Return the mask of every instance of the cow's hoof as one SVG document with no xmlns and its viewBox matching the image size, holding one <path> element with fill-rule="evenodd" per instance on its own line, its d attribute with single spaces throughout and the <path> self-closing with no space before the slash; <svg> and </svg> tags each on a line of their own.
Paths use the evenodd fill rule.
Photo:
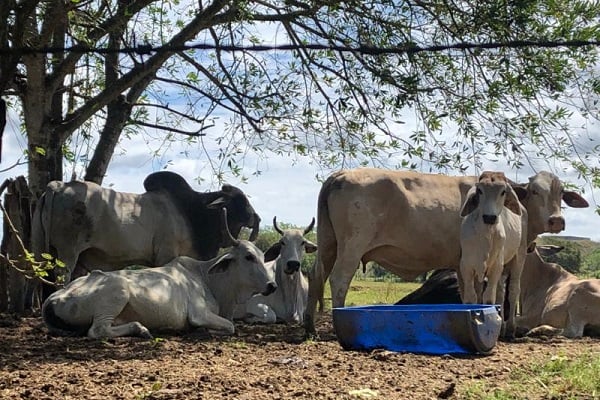
<svg viewBox="0 0 600 400">
<path fill-rule="evenodd" d="M 145 339 L 148 339 L 151 340 L 155 338 L 153 336 L 147 328 L 142 326 L 140 329 L 139 336 Z"/>
</svg>

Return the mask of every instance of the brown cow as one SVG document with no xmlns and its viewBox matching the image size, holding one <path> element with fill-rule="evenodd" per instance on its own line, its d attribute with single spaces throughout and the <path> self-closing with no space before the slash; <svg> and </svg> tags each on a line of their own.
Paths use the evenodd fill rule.
<svg viewBox="0 0 600 400">
<path fill-rule="evenodd" d="M 600 335 L 600 279 L 581 279 L 565 270 L 560 265 L 543 261 L 539 252 L 547 250 L 542 246 L 527 255 L 526 265 L 521 278 L 521 291 L 520 295 L 521 315 L 517 321 L 519 331 L 547 331 L 543 325 L 548 325 L 568 337 L 582 337 L 585 329 L 588 334 L 593 331 L 596 335 Z"/>
<path fill-rule="evenodd" d="M 477 177 L 470 176 L 455 177 L 406 171 L 398 171 L 367 168 L 341 171 L 332 174 L 324 183 L 318 197 L 318 261 L 309 285 L 309 296 L 305 319 L 305 327 L 308 334 L 314 334 L 314 315 L 317 301 L 321 297 L 326 279 L 330 278 L 333 307 L 343 307 L 347 291 L 355 271 L 360 262 L 375 261 L 392 272 L 406 279 L 413 279 L 419 275 L 435 268 L 458 268 L 460 260 L 459 234 L 461 221 L 459 211 L 469 189 L 476 181 Z M 570 207 L 588 207 L 588 202 L 575 192 L 564 191 L 558 178 L 549 172 L 541 172 L 530 178 L 529 184 L 513 186 L 528 213 L 528 243 L 544 232 L 560 232 L 565 226 L 560 207 L 561 197 Z"/>
</svg>

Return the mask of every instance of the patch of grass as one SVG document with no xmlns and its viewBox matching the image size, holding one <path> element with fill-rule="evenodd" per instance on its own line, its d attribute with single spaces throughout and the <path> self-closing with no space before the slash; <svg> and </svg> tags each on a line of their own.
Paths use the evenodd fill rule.
<svg viewBox="0 0 600 400">
<path fill-rule="evenodd" d="M 368 280 L 353 280 L 349 289 L 346 299 L 346 306 L 374 304 L 392 304 L 399 300 L 406 295 L 421 286 L 421 283 L 409 282 L 377 281 Z M 331 293 L 329 283 L 325 285 L 325 299 L 326 308 L 331 308 Z"/>
<path fill-rule="evenodd" d="M 468 385 L 461 390 L 460 397 L 466 399 L 504 400 L 519 398 L 577 399 L 595 399 L 600 398 L 600 354 L 584 354 L 571 356 L 563 355 L 554 356 L 547 360 L 537 363 L 533 363 L 512 373 L 509 382 L 500 387 L 491 388 L 483 382 L 477 381 Z"/>
</svg>

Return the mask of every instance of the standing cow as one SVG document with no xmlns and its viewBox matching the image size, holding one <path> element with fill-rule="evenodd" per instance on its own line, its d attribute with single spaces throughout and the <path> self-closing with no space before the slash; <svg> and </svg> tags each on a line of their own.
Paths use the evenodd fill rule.
<svg viewBox="0 0 600 400">
<path fill-rule="evenodd" d="M 162 330 L 179 331 L 202 327 L 224 334 L 234 334 L 233 310 L 236 303 L 245 301 L 256 293 L 271 294 L 276 288 L 272 271 L 265 267 L 263 253 L 251 242 L 235 239 L 230 235 L 224 216 L 224 233 L 233 247 L 223 255 L 207 261 L 200 261 L 185 256 L 177 257 L 162 267 L 133 270 L 125 270 L 106 272 L 96 270 L 71 282 L 64 288 L 50 295 L 42 306 L 42 316 L 52 334 L 85 334 L 91 338 L 100 338 L 124 336 L 137 336 L 152 338 L 150 330 Z"/>
<path fill-rule="evenodd" d="M 220 191 L 203 193 L 194 191 L 180 175 L 165 170 L 148 175 L 144 183 L 147 192 L 140 194 L 118 192 L 90 182 L 73 181 L 66 183 L 58 181 L 50 182 L 44 194 L 39 199 L 33 219 L 32 234 L 32 247 L 35 254 L 53 252 L 57 258 L 65 263 L 65 283 L 69 282 L 77 264 L 87 270 L 98 269 L 106 271 L 116 270 L 132 264 L 138 264 L 150 266 L 164 265 L 175 257 L 183 255 L 202 260 L 213 258 L 228 240 L 222 235 L 220 210 L 226 207 L 228 214 L 228 223 L 235 238 L 243 226 L 253 228 L 250 241 L 257 237 L 260 219 L 241 190 L 225 184 Z"/>
<path fill-rule="evenodd" d="M 335 172 L 323 183 L 318 200 L 318 212 L 317 239 L 319 259 L 309 286 L 309 296 L 305 318 L 306 334 L 314 334 L 314 315 L 317 301 L 322 295 L 326 278 L 330 280 L 333 307 L 343 307 L 347 291 L 355 271 L 360 262 L 375 261 L 390 271 L 406 279 L 413 279 L 419 275 L 432 269 L 444 267 L 457 269 L 460 261 L 460 216 L 459 211 L 469 189 L 478 179 L 473 176 L 455 177 L 406 171 L 396 171 L 368 168 Z M 588 207 L 588 202 L 575 192 L 564 191 L 558 178 L 549 172 L 541 172 L 530 178 L 529 184 L 513 186 L 528 213 L 527 232 L 528 243 L 544 232 L 557 233 L 564 229 L 565 224 L 561 212 L 561 198 L 570 207 Z"/>
<path fill-rule="evenodd" d="M 280 321 L 291 323 L 302 323 L 308 295 L 308 282 L 301 270 L 301 263 L 305 253 L 313 253 L 317 250 L 317 246 L 304 237 L 313 229 L 315 222 L 314 217 L 306 229 L 280 229 L 274 216 L 273 221 L 274 229 L 281 235 L 281 239 L 270 247 L 265 253 L 265 260 L 267 267 L 274 270 L 278 289 L 275 293 L 267 297 L 260 295 L 254 296 L 245 303 L 237 307 L 235 317 L 250 322 L 273 323 Z"/>
<path fill-rule="evenodd" d="M 506 304 L 508 309 L 503 310 L 508 319 L 503 329 L 504 334 L 514 338 L 516 317 L 516 306 L 518 301 L 520 288 L 520 279 L 527 251 L 526 231 L 527 227 L 527 212 L 503 173 L 487 171 L 481 174 L 478 181 L 469 191 L 461 212 L 462 221 L 460 234 L 461 256 L 460 262 L 461 292 L 463 303 L 474 304 L 478 303 L 495 304 Z M 503 274 L 511 277 L 507 301 L 504 303 L 504 285 Z M 484 282 L 487 278 L 487 284 L 484 288 Z"/>
</svg>

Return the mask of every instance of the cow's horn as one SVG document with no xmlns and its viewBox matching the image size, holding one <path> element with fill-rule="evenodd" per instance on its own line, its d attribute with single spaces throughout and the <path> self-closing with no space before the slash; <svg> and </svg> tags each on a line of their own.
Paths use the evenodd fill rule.
<svg viewBox="0 0 600 400">
<path fill-rule="evenodd" d="M 239 240 L 234 238 L 229 229 L 227 219 L 227 210 L 226 208 L 222 208 L 223 213 L 222 215 L 223 219 L 222 223 L 224 224 L 222 225 L 223 235 L 226 241 L 228 237 L 230 243 L 229 243 L 223 246 L 227 248 L 227 245 L 236 246 L 240 244 Z"/>
<path fill-rule="evenodd" d="M 305 235 L 309 233 L 314 227 L 315 222 L 315 218 L 313 217 L 311 222 L 307 228 L 304 231 L 303 235 Z"/>
<path fill-rule="evenodd" d="M 283 236 L 284 234 L 283 230 L 280 229 L 277 224 L 276 220 L 276 216 L 274 216 L 273 220 L 273 224 L 274 228 L 279 234 Z"/>
</svg>

